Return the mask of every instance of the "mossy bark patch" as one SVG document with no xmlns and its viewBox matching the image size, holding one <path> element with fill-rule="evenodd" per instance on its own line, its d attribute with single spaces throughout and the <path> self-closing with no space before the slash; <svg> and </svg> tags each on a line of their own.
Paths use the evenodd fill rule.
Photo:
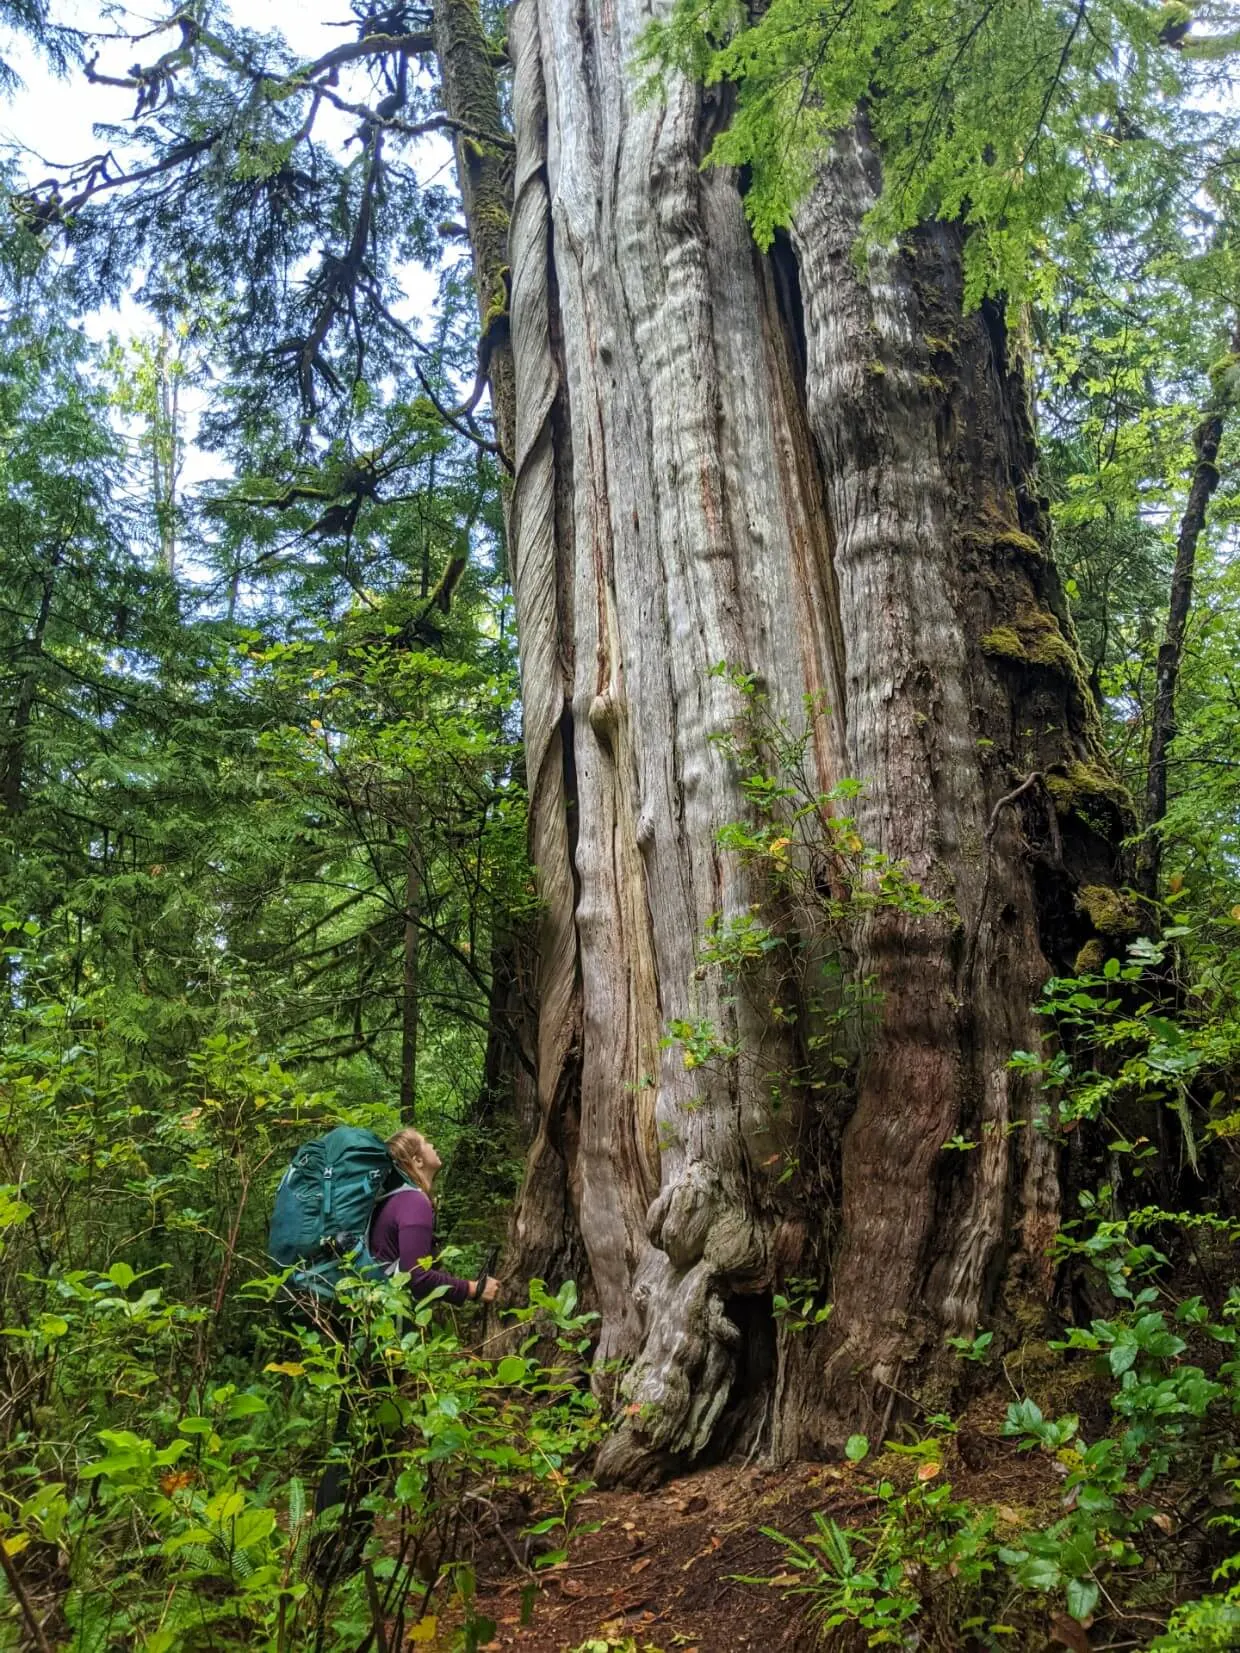
<svg viewBox="0 0 1240 1653">
<path fill-rule="evenodd" d="M 1074 969 L 1078 975 L 1094 974 L 1101 970 L 1106 960 L 1107 950 L 1101 939 L 1095 937 L 1088 941 L 1077 953 L 1074 963 Z"/>
<path fill-rule="evenodd" d="M 1133 805 L 1128 792 L 1109 769 L 1100 764 L 1078 760 L 1046 774 L 1046 785 L 1060 816 L 1087 811 L 1089 806 L 1107 805 L 1123 819 L 1131 819 Z"/>
<path fill-rule="evenodd" d="M 1027 604 L 1020 609 L 1010 622 L 996 627 L 981 637 L 981 647 L 986 655 L 1016 663 L 1041 667 L 1071 676 L 1080 671 L 1078 658 L 1062 632 L 1055 615 Z M 1008 537 L 1026 540 L 1028 536 L 1012 534 Z M 1029 545 L 1037 545 L 1030 538 Z"/>
<path fill-rule="evenodd" d="M 1084 913 L 1101 936 L 1122 937 L 1136 934 L 1142 927 L 1142 914 L 1137 903 L 1110 886 L 1098 885 L 1085 885 L 1079 891 L 1077 897 L 1078 909 Z"/>
</svg>

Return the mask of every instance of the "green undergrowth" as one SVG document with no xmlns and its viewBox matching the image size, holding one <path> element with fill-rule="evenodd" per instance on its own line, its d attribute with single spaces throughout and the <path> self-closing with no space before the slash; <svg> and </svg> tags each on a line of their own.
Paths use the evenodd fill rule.
<svg viewBox="0 0 1240 1653">
<path fill-rule="evenodd" d="M 1232 1512 L 1240 1485 L 1240 1286 L 1233 1285 L 1213 1309 L 1202 1295 L 1179 1296 L 1160 1280 L 1167 1258 L 1131 1233 L 1110 1225 L 1096 1258 L 1130 1282 L 1108 1315 L 1065 1329 L 1030 1366 L 1027 1388 L 1016 1380 L 1019 1350 L 989 1373 L 1010 1397 L 997 1408 L 993 1386 L 959 1417 L 935 1416 L 876 1450 L 859 1434 L 846 1444 L 849 1489 L 862 1491 L 866 1513 L 843 1520 L 819 1510 L 807 1535 L 764 1529 L 783 1548 L 781 1571 L 761 1582 L 800 1598 L 828 1646 L 994 1649 L 1040 1645 L 1056 1617 L 1105 1630 L 1102 1645 L 1135 1615 L 1146 1629 L 1141 1645 L 1175 1652 L 1240 1646 L 1240 1591 L 1231 1581 L 1240 1569 L 1240 1519 Z"/>
<path fill-rule="evenodd" d="M 31 990 L 41 939 L 11 920 L 4 957 L 26 992 L 0 1051 L 0 1546 L 0 1650 L 53 1647 L 60 1653 L 229 1653 L 233 1649 L 346 1653 L 374 1644 L 378 1633 L 427 1638 L 447 1601 L 462 1649 L 481 1646 L 494 1631 L 474 1605 L 473 1551 L 503 1516 L 546 1566 L 565 1551 L 581 1481 L 578 1465 L 602 1432 L 600 1406 L 581 1376 L 593 1315 L 581 1312 L 571 1280 L 552 1292 L 535 1280 L 498 1341 L 480 1347 L 472 1311 L 410 1300 L 401 1280 L 347 1283 L 335 1333 L 310 1328 L 281 1307 L 281 1280 L 263 1257 L 272 1193 L 295 1145 L 338 1121 L 390 1128 L 380 1106 L 349 1107 L 330 1091 L 312 1091 L 241 1032 L 213 1031 L 178 1064 L 156 1069 L 109 1024 L 105 998 L 37 999 Z M 448 1248 L 449 1266 L 474 1271 L 481 1257 Z M 333 1487 L 316 1516 L 316 1487 Z"/>
<path fill-rule="evenodd" d="M 985 1650 L 1045 1645 L 1149 1647 L 1167 1653 L 1240 1648 L 1240 1276 L 1233 1253 L 1240 1231 L 1231 1166 L 1240 1057 L 1239 968 L 1232 943 L 1240 908 L 1216 914 L 1188 907 L 1175 889 L 1158 938 L 1108 931 L 1081 974 L 1048 982 L 1040 1004 L 1048 1032 L 1040 1050 L 1014 1052 L 1009 1066 L 1034 1092 L 1032 1127 L 1062 1149 L 1061 1163 L 1075 1178 L 1076 1217 L 1061 1224 L 1051 1254 L 1059 1284 L 1048 1331 L 1045 1305 L 1026 1315 L 1004 1303 L 991 1326 L 948 1339 L 967 1402 L 958 1415 L 920 1413 L 919 1426 L 875 1449 L 859 1434 L 846 1444 L 848 1490 L 865 1499 L 858 1519 L 855 1496 L 834 1515 L 828 1500 L 806 1535 L 767 1530 L 782 1548 L 782 1571 L 763 1581 L 802 1599 L 826 1646 Z M 958 1134 L 944 1149 L 972 1153 L 982 1145 Z"/>
<path fill-rule="evenodd" d="M 577 1362 L 586 1324 L 570 1282 L 554 1297 L 533 1281 L 528 1305 L 512 1317 L 527 1328 L 513 1352 L 491 1359 L 468 1348 L 459 1329 L 428 1299 L 411 1312 L 400 1284 L 357 1282 L 347 1289 L 347 1341 L 278 1322 L 269 1304 L 276 1280 L 254 1280 L 247 1290 L 255 1315 L 266 1320 L 247 1369 L 192 1377 L 193 1345 L 204 1324 L 201 1310 L 166 1298 L 153 1271 L 140 1275 L 119 1261 L 101 1276 L 85 1270 L 34 1282 L 43 1306 L 27 1324 L 3 1329 L 45 1373 L 31 1427 L 13 1430 L 0 1466 L 0 1539 L 57 1646 L 75 1653 L 134 1648 L 146 1653 L 214 1653 L 233 1648 L 345 1650 L 364 1645 L 384 1625 L 426 1633 L 439 1602 L 453 1599 L 465 1649 L 489 1640 L 495 1627 L 473 1610 L 472 1541 L 487 1511 L 514 1489 L 538 1516 L 526 1530 L 557 1544 L 571 1531 L 572 1506 L 583 1485 L 572 1467 L 599 1436 L 598 1403 L 578 1381 Z M 315 1483 L 339 1473 L 340 1499 L 315 1515 Z M 22 1646 L 20 1628 L 10 1614 L 0 1646 Z M 562 1350 L 559 1364 L 545 1357 L 549 1331 Z M 23 1208 L 10 1204 L 6 1220 L 20 1224 Z M 545 1549 L 539 1561 L 554 1562 L 564 1550 Z"/>
</svg>

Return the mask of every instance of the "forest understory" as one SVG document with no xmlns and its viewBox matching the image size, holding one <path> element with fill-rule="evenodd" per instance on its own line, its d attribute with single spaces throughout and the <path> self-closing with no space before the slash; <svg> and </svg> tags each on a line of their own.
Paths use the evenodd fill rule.
<svg viewBox="0 0 1240 1653">
<path fill-rule="evenodd" d="M 584 1530 L 569 1540 L 565 1558 L 539 1570 L 527 1536 L 528 1509 L 499 1502 L 475 1527 L 476 1611 L 495 1632 L 478 1647 L 544 1653 L 729 1653 L 729 1649 L 778 1649 L 807 1653 L 825 1642 L 805 1599 L 814 1592 L 803 1571 L 790 1569 L 784 1539 L 811 1539 L 823 1517 L 859 1537 L 901 1520 L 898 1499 L 929 1486 L 955 1503 L 993 1511 L 995 1543 L 1016 1544 L 1031 1522 L 1054 1523 L 1072 1503 L 1066 1461 L 1022 1450 L 1002 1429 L 1013 1392 L 1037 1397 L 1047 1416 L 1068 1404 L 1105 1429 L 1109 1396 L 1094 1372 L 1068 1373 L 1044 1345 L 1016 1356 L 1003 1383 L 971 1401 L 931 1456 L 907 1451 L 915 1430 L 874 1461 L 768 1467 L 727 1464 L 674 1479 L 653 1492 L 591 1490 L 574 1504 L 574 1522 Z M 1036 1652 L 1145 1648 L 1179 1603 L 1206 1589 L 1222 1551 L 1208 1534 L 1221 1503 L 1199 1485 L 1168 1482 L 1152 1502 L 1153 1542 L 1135 1572 L 1113 1588 L 1083 1622 L 1060 1610 L 1034 1607 L 1018 1588 L 993 1592 L 961 1577 L 959 1562 L 941 1557 L 929 1564 L 917 1543 L 917 1519 L 887 1559 L 901 1568 L 924 1602 L 915 1645 L 947 1652 L 997 1645 Z M 446 1601 L 427 1646 L 449 1653 L 468 1621 Z M 824 1644 L 844 1651 L 875 1644 L 864 1630 L 837 1627 Z M 1005 1630 L 990 1642 L 979 1631 L 984 1607 Z M 919 1469 L 929 1462 L 937 1473 L 919 1482 Z"/>
<path fill-rule="evenodd" d="M 1225 1653 L 1240 1641 L 1240 3 L 1217 0 L 317 0 L 298 7 L 0 0 L 0 519 L 0 1653 L 664 1653 L 889 1648 L 926 1653 Z M 374 1265 L 384 1199 L 399 1190 L 451 1283 Z"/>
</svg>

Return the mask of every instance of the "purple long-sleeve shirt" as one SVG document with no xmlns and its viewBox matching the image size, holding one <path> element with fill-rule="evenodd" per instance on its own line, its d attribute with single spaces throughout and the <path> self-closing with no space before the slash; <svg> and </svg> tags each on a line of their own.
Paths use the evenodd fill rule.
<svg viewBox="0 0 1240 1653">
<path fill-rule="evenodd" d="M 419 1188 L 408 1186 L 385 1198 L 379 1206 L 372 1221 L 369 1242 L 372 1255 L 381 1262 L 394 1265 L 409 1276 L 409 1291 L 415 1299 L 423 1298 L 438 1287 L 447 1287 L 446 1299 L 456 1305 L 469 1299 L 469 1283 L 445 1271 L 421 1266 L 420 1259 L 435 1255 L 433 1206 L 427 1194 Z"/>
</svg>

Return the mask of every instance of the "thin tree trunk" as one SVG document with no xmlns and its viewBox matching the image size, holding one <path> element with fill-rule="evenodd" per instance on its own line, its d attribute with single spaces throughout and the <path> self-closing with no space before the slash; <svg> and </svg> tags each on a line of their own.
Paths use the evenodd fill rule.
<svg viewBox="0 0 1240 1653">
<path fill-rule="evenodd" d="M 161 568 L 172 578 L 177 570 L 177 494 L 180 472 L 180 434 L 179 389 L 168 358 L 172 337 L 166 325 L 162 330 L 155 356 L 152 419 L 150 432 L 153 474 L 153 495 L 159 535 Z"/>
<path fill-rule="evenodd" d="M 57 549 L 41 583 L 39 605 L 31 633 L 22 648 L 29 661 L 28 669 L 23 673 L 8 727 L 3 736 L 3 763 L 0 772 L 0 797 L 9 815 L 17 815 L 26 808 L 25 779 L 29 732 L 34 710 L 47 628 L 50 618 L 55 588 L 55 575 L 63 559 L 63 549 Z"/>
<path fill-rule="evenodd" d="M 457 171 L 470 239 L 481 326 L 480 364 L 487 372 L 498 439 L 503 454 L 511 456 L 515 409 L 510 333 L 508 237 L 512 196 L 511 138 L 502 120 L 495 69 L 476 0 L 439 0 L 433 11 L 433 33 L 445 112 L 474 135 L 455 137 Z"/>
<path fill-rule="evenodd" d="M 422 880 L 417 837 L 418 813 L 415 798 L 408 827 L 402 973 L 400 1089 L 400 1111 L 402 1122 L 409 1125 L 416 1124 L 417 1106 L 416 1092 L 418 1040 L 420 1013 L 419 986 L 419 924 L 421 912 Z"/>
<path fill-rule="evenodd" d="M 1194 433 L 1195 466 L 1178 533 L 1166 624 L 1156 663 L 1155 687 L 1147 765 L 1143 824 L 1146 831 L 1138 852 L 1134 884 L 1148 900 L 1157 900 L 1162 848 L 1159 827 L 1167 810 L 1167 753 L 1176 733 L 1176 694 L 1186 627 L 1191 606 L 1197 549 L 1210 501 L 1220 481 L 1216 461 L 1223 434 L 1228 395 L 1217 393 Z M 1231 339 L 1232 355 L 1240 355 L 1240 327 Z"/>
</svg>

